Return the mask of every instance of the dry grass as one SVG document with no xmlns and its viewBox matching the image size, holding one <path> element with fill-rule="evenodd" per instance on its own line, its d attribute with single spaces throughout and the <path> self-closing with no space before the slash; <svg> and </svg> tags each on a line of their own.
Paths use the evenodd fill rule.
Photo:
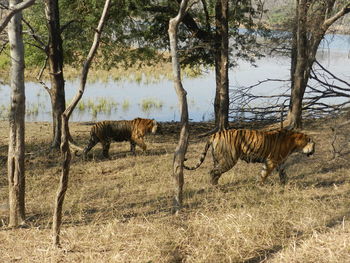
<svg viewBox="0 0 350 263">
<path fill-rule="evenodd" d="M 349 128 L 345 127 L 339 133 L 337 145 L 341 149 L 340 156 L 332 162 L 330 123 L 325 121 L 306 126 L 317 142 L 316 154 L 309 159 L 297 153 L 290 157 L 288 170 L 289 182 L 285 187 L 280 186 L 275 173 L 265 186 L 258 186 L 255 175 L 259 173 L 260 165 L 240 162 L 230 171 L 221 177 L 218 188 L 210 186 L 207 174 L 212 164 L 208 157 L 200 169 L 185 174 L 185 206 L 179 216 L 171 215 L 173 183 L 171 179 L 172 158 L 178 135 L 178 127 L 173 123 L 164 124 L 164 135 L 148 136 L 148 151 L 144 155 L 139 150 L 136 157 L 130 156 L 128 143 L 113 143 L 111 149 L 111 160 L 101 159 L 101 147 L 96 145 L 88 162 L 75 158 L 72 163 L 69 187 L 65 200 L 62 233 L 62 251 L 51 248 L 51 227 L 53 203 L 60 173 L 60 154 L 48 150 L 51 134 L 50 123 L 27 123 L 26 138 L 27 213 L 29 229 L 6 229 L 7 214 L 6 210 L 7 192 L 6 164 L 8 123 L 0 122 L 0 162 L 1 168 L 0 189 L 0 237 L 1 247 L 0 262 L 221 262 L 350 262 L 350 256 L 350 199 Z M 204 146 L 204 140 L 197 139 L 196 135 L 211 128 L 211 124 L 192 124 L 188 158 L 190 162 L 197 158 Z M 71 126 L 73 135 L 82 146 L 87 139 L 90 126 L 76 123 Z"/>
<path fill-rule="evenodd" d="M 105 82 L 112 81 L 135 81 L 141 83 L 149 83 L 158 82 L 163 79 L 167 80 L 172 78 L 172 67 L 170 62 L 160 62 L 154 65 L 146 65 L 142 66 L 142 70 L 137 64 L 128 68 L 121 65 L 108 70 L 95 68 L 91 68 L 89 74 L 88 81 L 93 83 L 99 81 Z M 67 65 L 64 69 L 64 76 L 66 80 L 75 80 L 81 75 L 81 69 Z M 28 81 L 36 82 L 40 85 L 36 79 L 41 68 L 30 67 L 25 70 L 25 79 Z M 182 69 L 185 76 L 190 78 L 199 76 L 202 72 L 201 68 L 186 67 Z M 0 68 L 0 75 L 3 77 L 1 82 L 9 83 L 8 68 Z M 49 83 L 49 74 L 48 70 L 45 70 L 42 78 L 45 82 Z"/>
</svg>

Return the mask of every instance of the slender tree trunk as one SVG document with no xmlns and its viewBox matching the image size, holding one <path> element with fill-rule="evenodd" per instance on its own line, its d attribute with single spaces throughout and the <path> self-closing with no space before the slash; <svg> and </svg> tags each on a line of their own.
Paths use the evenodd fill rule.
<svg viewBox="0 0 350 263">
<path fill-rule="evenodd" d="M 25 97 L 24 74 L 24 50 L 22 34 L 22 25 L 21 21 L 22 17 L 22 12 L 17 12 L 12 18 L 8 25 L 8 33 L 10 46 L 11 66 L 11 107 L 9 121 L 10 132 L 9 137 L 8 162 L 9 199 L 10 214 L 9 221 L 9 227 L 15 227 L 25 222 L 25 170 L 24 163 L 25 143 L 24 139 L 25 131 Z M 20 0 L 10 0 L 10 7 L 20 3 Z"/>
<path fill-rule="evenodd" d="M 69 119 L 74 109 L 83 95 L 85 88 L 87 77 L 92 60 L 95 55 L 99 45 L 101 33 L 107 17 L 107 13 L 110 5 L 111 0 L 106 0 L 102 14 L 98 25 L 95 31 L 94 40 L 86 60 L 85 60 L 82 71 L 80 81 L 80 87 L 78 91 L 71 104 L 67 108 L 62 115 L 62 122 L 63 128 L 61 142 L 61 150 L 63 158 L 62 169 L 59 185 L 55 201 L 53 220 L 53 245 L 60 248 L 60 233 L 62 221 L 62 214 L 63 204 L 68 186 L 68 182 L 70 169 L 71 153 L 69 145 L 69 141 L 70 137 L 69 132 Z"/>
<path fill-rule="evenodd" d="M 188 0 L 182 0 L 179 10 L 178 15 L 169 21 L 169 27 L 168 32 L 169 36 L 171 53 L 172 61 L 172 65 L 174 81 L 174 87 L 176 91 L 178 98 L 180 107 L 181 117 L 181 128 L 179 141 L 174 153 L 173 166 L 173 174 L 172 174 L 175 185 L 174 206 L 172 211 L 177 212 L 181 209 L 183 202 L 183 187 L 184 183 L 183 168 L 183 164 L 188 144 L 188 110 L 187 99 L 186 97 L 187 93 L 182 85 L 181 78 L 181 70 L 178 59 L 177 46 L 177 35 L 178 27 L 184 16 L 186 12 L 186 9 L 188 4 Z"/>
<path fill-rule="evenodd" d="M 222 15 L 220 29 L 221 33 L 220 60 L 221 65 L 220 68 L 220 78 L 221 82 L 220 89 L 220 104 L 219 125 L 220 130 L 228 128 L 229 101 L 229 81 L 228 77 L 229 59 L 229 50 L 228 23 L 228 0 L 221 0 Z"/>
<path fill-rule="evenodd" d="M 228 46 L 229 42 L 228 35 L 228 0 L 217 0 L 215 8 L 216 28 L 217 31 L 215 39 L 216 39 L 215 44 L 216 49 L 215 58 L 216 88 L 216 91 L 214 103 L 215 120 L 217 131 L 228 128 L 229 99 L 229 91 L 228 68 L 229 65 L 228 60 Z"/>
<path fill-rule="evenodd" d="M 59 148 L 61 140 L 62 130 L 62 120 L 61 118 L 66 106 L 65 103 L 65 84 L 63 74 L 63 53 L 61 33 L 59 11 L 59 7 L 58 0 L 45 0 L 45 13 L 47 20 L 47 24 L 49 35 L 48 58 L 50 69 L 51 88 L 49 92 L 51 100 L 52 109 L 53 127 L 53 135 L 52 148 Z"/>
<path fill-rule="evenodd" d="M 296 13 L 296 38 L 293 42 L 291 72 L 292 80 L 290 105 L 287 117 L 286 124 L 289 128 L 302 128 L 302 103 L 304 95 L 308 82 L 313 64 L 315 60 L 318 47 L 328 28 L 341 17 L 350 12 L 350 3 L 345 4 L 341 9 L 332 16 L 330 16 L 334 7 L 334 0 L 327 2 L 316 2 L 314 3 L 319 4 L 316 17 L 315 15 L 312 28 L 307 22 L 310 15 L 308 13 L 310 2 L 306 0 L 297 0 Z"/>
</svg>

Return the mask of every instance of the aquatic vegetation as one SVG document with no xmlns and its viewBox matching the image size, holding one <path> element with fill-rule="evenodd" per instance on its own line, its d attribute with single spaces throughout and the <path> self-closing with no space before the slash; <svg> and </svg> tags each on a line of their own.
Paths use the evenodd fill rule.
<svg viewBox="0 0 350 263">
<path fill-rule="evenodd" d="M 124 100 L 122 103 L 122 110 L 125 112 L 129 110 L 131 105 L 129 101 L 130 100 Z"/>
<path fill-rule="evenodd" d="M 160 101 L 154 98 L 147 98 L 142 100 L 140 106 L 142 111 L 145 112 L 149 113 L 150 112 L 153 110 L 161 110 L 163 106 L 163 102 Z"/>
<path fill-rule="evenodd" d="M 96 99 L 89 98 L 88 100 L 82 100 L 78 103 L 77 108 L 78 111 L 82 113 L 87 111 L 91 114 L 93 118 L 96 118 L 99 113 L 102 113 L 106 115 L 110 115 L 112 112 L 117 110 L 118 104 L 117 102 L 110 98 L 101 97 L 97 97 Z"/>
<path fill-rule="evenodd" d="M 4 120 L 7 119 L 8 119 L 9 114 L 10 110 L 10 106 L 0 105 L 0 119 Z"/>
<path fill-rule="evenodd" d="M 39 113 L 40 112 L 44 111 L 46 107 L 44 103 L 40 102 L 36 102 L 38 103 L 30 103 L 26 105 L 26 116 L 37 116 Z"/>
</svg>

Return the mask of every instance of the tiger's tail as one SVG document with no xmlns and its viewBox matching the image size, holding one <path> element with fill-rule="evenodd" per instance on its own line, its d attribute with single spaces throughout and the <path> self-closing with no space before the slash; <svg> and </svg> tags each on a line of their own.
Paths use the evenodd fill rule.
<svg viewBox="0 0 350 263">
<path fill-rule="evenodd" d="M 189 167 L 184 164 L 184 168 L 187 170 L 194 170 L 198 168 L 199 168 L 204 161 L 209 148 L 210 148 L 211 144 L 212 144 L 212 140 L 210 139 L 209 139 L 206 144 L 203 152 L 201 153 L 200 158 L 198 162 L 195 166 Z"/>
</svg>

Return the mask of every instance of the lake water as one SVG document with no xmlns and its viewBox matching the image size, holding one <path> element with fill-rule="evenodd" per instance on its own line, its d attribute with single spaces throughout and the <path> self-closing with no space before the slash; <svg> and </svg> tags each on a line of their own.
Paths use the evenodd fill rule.
<svg viewBox="0 0 350 263">
<path fill-rule="evenodd" d="M 82 101 L 71 117 L 71 121 L 85 121 L 131 119 L 138 117 L 154 118 L 159 121 L 179 121 L 178 101 L 172 81 L 164 79 L 157 82 L 140 83 L 131 81 L 117 81 L 87 83 Z M 238 67 L 230 70 L 229 75 L 230 85 L 233 90 L 237 87 L 254 85 L 259 81 L 267 79 L 289 79 L 290 59 L 280 57 L 265 57 L 257 62 L 255 67 L 244 61 L 240 61 Z M 204 121 L 213 119 L 213 103 L 215 92 L 215 73 L 211 70 L 196 78 L 183 77 L 183 85 L 188 93 L 187 97 L 189 109 L 189 118 L 193 121 Z M 343 35 L 328 36 L 320 47 L 318 59 L 324 66 L 338 76 L 350 83 L 350 37 Z M 26 82 L 26 95 L 27 121 L 51 121 L 50 97 L 40 84 L 32 82 Z M 288 86 L 269 82 L 259 86 L 254 92 L 259 95 L 269 95 L 287 92 Z M 0 118 L 5 118 L 10 98 L 10 87 L 6 85 L 0 85 Z M 66 81 L 66 97 L 69 102 L 75 94 L 79 85 L 79 81 Z"/>
</svg>

